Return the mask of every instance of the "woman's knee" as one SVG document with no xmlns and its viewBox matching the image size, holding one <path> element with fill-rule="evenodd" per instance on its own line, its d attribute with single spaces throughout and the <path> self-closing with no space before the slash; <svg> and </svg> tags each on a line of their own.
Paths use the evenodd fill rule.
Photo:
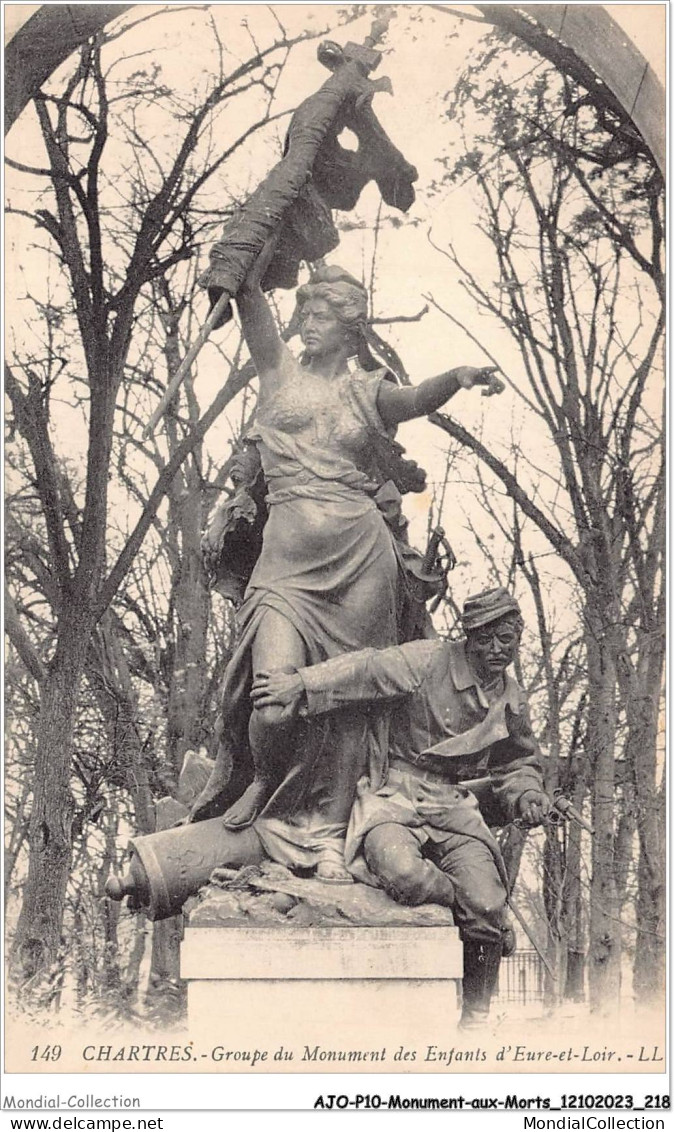
<svg viewBox="0 0 674 1132">
<path fill-rule="evenodd" d="M 251 724 L 254 729 L 271 736 L 284 730 L 288 723 L 288 709 L 282 705 L 270 705 L 261 707 L 254 706 L 251 715 Z"/>
</svg>

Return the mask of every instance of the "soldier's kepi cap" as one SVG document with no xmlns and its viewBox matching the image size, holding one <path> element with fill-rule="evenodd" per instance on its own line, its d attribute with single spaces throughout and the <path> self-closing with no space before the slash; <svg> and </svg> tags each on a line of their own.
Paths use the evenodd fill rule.
<svg viewBox="0 0 674 1132">
<path fill-rule="evenodd" d="M 520 606 L 515 598 L 503 587 L 496 587 L 468 597 L 464 603 L 462 612 L 461 621 L 463 629 L 466 633 L 479 628 L 508 614 L 521 614 Z"/>
</svg>

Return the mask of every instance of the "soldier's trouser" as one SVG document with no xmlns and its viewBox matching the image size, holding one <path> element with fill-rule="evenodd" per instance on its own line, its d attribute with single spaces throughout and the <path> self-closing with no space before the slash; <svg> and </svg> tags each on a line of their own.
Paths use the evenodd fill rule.
<svg viewBox="0 0 674 1132">
<path fill-rule="evenodd" d="M 442 841 L 428 840 L 422 845 L 410 828 L 395 823 L 386 823 L 371 830 L 365 837 L 363 851 L 368 867 L 389 894 L 403 903 L 415 905 L 427 902 L 435 902 L 451 907 L 463 940 L 500 943 L 506 897 L 506 893 L 492 854 L 487 845 L 475 838 L 456 833 L 442 833 Z"/>
</svg>

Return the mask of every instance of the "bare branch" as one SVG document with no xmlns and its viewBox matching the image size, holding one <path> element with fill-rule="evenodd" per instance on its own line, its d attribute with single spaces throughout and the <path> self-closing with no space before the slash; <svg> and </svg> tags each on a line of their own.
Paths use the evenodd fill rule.
<svg viewBox="0 0 674 1132">
<path fill-rule="evenodd" d="M 45 677 L 45 668 L 31 641 L 22 625 L 13 598 L 5 587 L 5 629 L 21 660 L 36 681 L 41 684 Z"/>
<path fill-rule="evenodd" d="M 577 577 L 583 578 L 585 572 L 582 564 L 571 542 L 533 502 L 519 484 L 510 470 L 479 440 L 451 418 L 441 413 L 434 413 L 427 419 L 474 452 L 494 473 L 504 485 L 508 493 L 528 516 L 534 521 L 555 549 L 567 563 Z"/>
<path fill-rule="evenodd" d="M 35 478 L 47 529 L 51 555 L 62 592 L 69 593 L 72 580 L 69 562 L 69 550 L 64 528 L 55 456 L 49 437 L 47 421 L 42 407 L 40 382 L 29 374 L 29 392 L 25 394 L 15 377 L 9 365 L 5 362 L 5 386 L 15 412 L 18 428 L 28 444 L 35 470 Z"/>
</svg>

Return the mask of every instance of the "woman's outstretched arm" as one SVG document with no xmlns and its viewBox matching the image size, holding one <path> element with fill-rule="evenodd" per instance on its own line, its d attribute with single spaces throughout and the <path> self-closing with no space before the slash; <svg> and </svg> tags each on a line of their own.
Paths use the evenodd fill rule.
<svg viewBox="0 0 674 1132">
<path fill-rule="evenodd" d="M 502 381 L 496 377 L 496 366 L 478 368 L 463 366 L 426 380 L 416 386 L 408 387 L 396 387 L 390 382 L 382 382 L 379 390 L 377 406 L 384 425 L 393 426 L 407 420 L 427 415 L 439 409 L 462 388 L 470 389 L 478 385 L 484 386 L 482 396 L 489 396 L 501 393 L 505 387 Z"/>
</svg>

